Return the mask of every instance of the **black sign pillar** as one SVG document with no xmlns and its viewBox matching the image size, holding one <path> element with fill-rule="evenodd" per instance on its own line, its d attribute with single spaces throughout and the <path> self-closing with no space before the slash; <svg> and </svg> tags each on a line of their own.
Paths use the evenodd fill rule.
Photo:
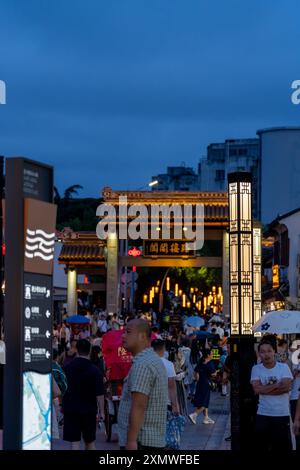
<svg viewBox="0 0 300 470">
<path fill-rule="evenodd" d="M 6 159 L 6 186 L 5 227 L 6 252 L 5 275 L 6 285 L 4 327 L 5 325 L 6 363 L 4 377 L 4 413 L 3 448 L 9 450 L 28 449 L 51 450 L 51 418 L 52 322 L 52 277 L 55 235 L 56 207 L 52 204 L 53 190 L 53 168 L 36 162 L 21 158 Z"/>
</svg>

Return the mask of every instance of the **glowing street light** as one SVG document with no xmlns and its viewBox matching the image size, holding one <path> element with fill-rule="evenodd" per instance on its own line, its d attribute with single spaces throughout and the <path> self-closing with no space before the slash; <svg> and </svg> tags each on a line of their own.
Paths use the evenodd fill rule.
<svg viewBox="0 0 300 470">
<path fill-rule="evenodd" d="M 229 293 L 230 303 L 232 368 L 236 372 L 232 374 L 231 387 L 231 449 L 250 451 L 252 447 L 253 433 L 251 426 L 255 419 L 255 411 L 246 404 L 254 400 L 251 388 L 242 386 L 250 382 L 251 370 L 254 363 L 254 339 L 252 327 L 257 317 L 261 315 L 260 301 L 261 289 L 261 250 L 260 231 L 254 232 L 253 227 L 252 204 L 252 176 L 250 172 L 236 172 L 228 175 L 229 221 Z"/>
</svg>

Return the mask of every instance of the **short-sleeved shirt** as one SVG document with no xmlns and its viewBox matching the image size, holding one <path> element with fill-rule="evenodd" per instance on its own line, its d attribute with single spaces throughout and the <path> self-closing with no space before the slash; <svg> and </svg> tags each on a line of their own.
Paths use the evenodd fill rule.
<svg viewBox="0 0 300 470">
<path fill-rule="evenodd" d="M 99 320 L 97 325 L 100 331 L 101 332 L 105 333 L 105 331 L 106 333 L 108 328 L 107 321 L 103 319 L 104 320 L 100 319 L 102 320 Z"/>
<path fill-rule="evenodd" d="M 165 441 L 168 393 L 168 382 L 166 370 L 159 356 L 151 348 L 147 348 L 134 357 L 132 365 L 128 375 L 124 381 L 122 395 L 119 407 L 118 420 L 119 446 L 125 446 L 127 442 L 127 436 L 129 424 L 129 417 L 132 404 L 132 392 L 138 392 L 144 394 L 148 397 L 148 402 L 143 424 L 138 435 L 138 441 L 142 446 L 157 447 L 165 447 Z"/>
<path fill-rule="evenodd" d="M 300 375 L 297 374 L 292 383 L 292 386 L 290 396 L 290 400 L 298 400 L 298 399 L 300 395 Z M 300 371 L 300 364 L 293 366 L 293 371 Z"/>
<path fill-rule="evenodd" d="M 295 349 L 295 351 L 298 347 L 299 349 L 300 343 L 300 339 L 297 339 L 293 341 L 291 347 L 291 349 Z"/>
<path fill-rule="evenodd" d="M 171 378 L 176 378 L 176 374 L 174 366 L 174 364 L 170 361 L 164 357 L 160 357 L 160 358 L 166 369 L 168 379 Z M 168 405 L 171 405 L 170 395 L 168 398 Z"/>
<path fill-rule="evenodd" d="M 96 397 L 104 394 L 103 377 L 100 371 L 88 358 L 76 357 L 70 364 L 66 366 L 65 371 L 68 387 L 63 399 L 63 408 L 65 413 L 84 414 L 97 414 L 97 401 Z"/>
<path fill-rule="evenodd" d="M 285 378 L 294 379 L 290 370 L 287 364 L 277 362 L 273 368 L 267 368 L 261 363 L 253 366 L 251 374 L 251 383 L 259 379 L 262 385 L 268 385 L 276 383 Z M 260 415 L 276 417 L 279 416 L 289 416 L 290 412 L 289 407 L 289 393 L 284 393 L 280 395 L 259 395 L 259 404 L 257 414 Z"/>
</svg>

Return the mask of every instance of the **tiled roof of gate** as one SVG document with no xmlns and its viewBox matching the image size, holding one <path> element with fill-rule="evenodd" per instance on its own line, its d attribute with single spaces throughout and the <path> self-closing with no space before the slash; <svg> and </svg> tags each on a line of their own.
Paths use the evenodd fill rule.
<svg viewBox="0 0 300 470">
<path fill-rule="evenodd" d="M 61 251 L 59 258 L 59 262 L 72 261 L 87 261 L 85 262 L 91 261 L 95 262 L 96 261 L 104 261 L 104 250 L 103 246 L 98 246 L 94 244 L 92 245 L 82 244 L 84 245 L 68 244 L 64 244 Z"/>
</svg>

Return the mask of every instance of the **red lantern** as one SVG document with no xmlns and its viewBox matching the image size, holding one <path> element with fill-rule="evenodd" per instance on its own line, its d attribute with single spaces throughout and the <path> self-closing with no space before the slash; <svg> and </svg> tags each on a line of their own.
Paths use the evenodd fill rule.
<svg viewBox="0 0 300 470">
<path fill-rule="evenodd" d="M 141 255 L 141 251 L 135 247 L 134 247 L 128 251 L 128 255 L 131 256 L 136 257 Z"/>
</svg>

